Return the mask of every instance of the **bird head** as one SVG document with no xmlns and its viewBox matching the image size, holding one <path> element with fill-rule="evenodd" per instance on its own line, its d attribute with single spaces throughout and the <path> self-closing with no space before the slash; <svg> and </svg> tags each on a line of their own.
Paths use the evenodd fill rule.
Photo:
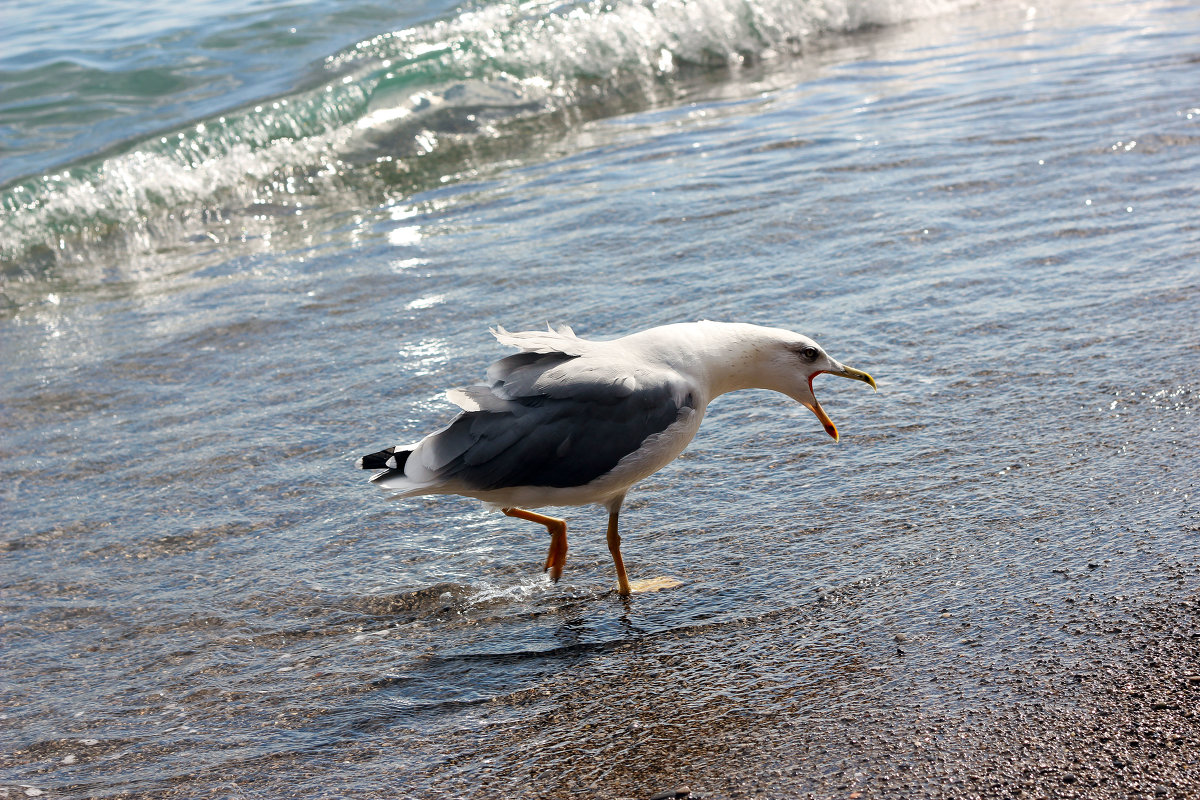
<svg viewBox="0 0 1200 800">
<path fill-rule="evenodd" d="M 780 391 L 796 400 L 813 412 L 829 435 L 837 441 L 839 437 L 837 429 L 816 398 L 812 386 L 813 379 L 820 374 L 830 374 L 864 382 L 877 391 L 876 383 L 868 373 L 846 366 L 829 356 L 820 345 L 807 337 L 797 334 L 791 334 L 769 349 L 769 371 L 772 376 L 772 385 L 765 387 Z"/>
</svg>

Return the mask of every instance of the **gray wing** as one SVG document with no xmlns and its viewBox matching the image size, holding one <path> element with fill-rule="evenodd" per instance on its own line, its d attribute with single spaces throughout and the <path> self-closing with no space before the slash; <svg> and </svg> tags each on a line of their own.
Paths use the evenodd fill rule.
<svg viewBox="0 0 1200 800">
<path fill-rule="evenodd" d="M 493 386 L 465 389 L 479 402 L 480 410 L 464 412 L 426 445 L 430 448 L 425 462 L 443 479 L 460 481 L 474 490 L 488 490 L 519 486 L 563 487 L 584 485 L 610 471 L 625 456 L 636 451 L 649 436 L 662 432 L 695 404 L 685 382 L 674 372 L 637 367 L 624 360 L 585 358 L 559 353 L 519 353 L 496 362 L 488 372 Z"/>
</svg>

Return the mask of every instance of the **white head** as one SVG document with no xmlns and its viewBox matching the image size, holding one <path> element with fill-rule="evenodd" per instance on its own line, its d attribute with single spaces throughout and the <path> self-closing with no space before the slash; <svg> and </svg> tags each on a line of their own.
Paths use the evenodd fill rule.
<svg viewBox="0 0 1200 800">
<path fill-rule="evenodd" d="M 810 338 L 787 330 L 739 324 L 703 323 L 709 325 L 719 325 L 727 344 L 726 355 L 716 372 L 722 373 L 716 382 L 717 394 L 741 388 L 761 388 L 781 392 L 812 410 L 831 438 L 838 439 L 837 429 L 813 394 L 812 381 L 818 374 L 826 373 L 864 382 L 877 389 L 874 379 L 865 372 L 845 366 L 827 354 L 819 344 Z"/>
</svg>

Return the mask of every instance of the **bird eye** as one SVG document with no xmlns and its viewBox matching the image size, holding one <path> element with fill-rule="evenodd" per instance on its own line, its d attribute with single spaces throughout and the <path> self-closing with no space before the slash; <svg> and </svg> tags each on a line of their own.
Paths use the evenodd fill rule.
<svg viewBox="0 0 1200 800">
<path fill-rule="evenodd" d="M 810 361 L 815 361 L 819 355 L 819 351 L 814 347 L 809 346 L 804 348 L 800 351 L 801 356 Z"/>
</svg>

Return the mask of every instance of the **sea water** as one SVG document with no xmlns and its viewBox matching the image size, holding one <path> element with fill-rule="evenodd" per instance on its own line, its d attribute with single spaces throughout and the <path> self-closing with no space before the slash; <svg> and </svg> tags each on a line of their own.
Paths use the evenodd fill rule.
<svg viewBox="0 0 1200 800">
<path fill-rule="evenodd" d="M 494 4 L 214 3 L 9 3 L 0 35 L 0 633 L 0 786 L 61 796 L 644 796 L 683 781 L 719 797 L 750 779 L 772 796 L 842 793 L 868 779 L 846 767 L 845 722 L 919 697 L 956 712 L 1006 703 L 1022 690 L 999 679 L 1047 652 L 1071 661 L 1066 603 L 1187 596 L 1197 590 L 1200 207 L 1200 12 L 1184 1 L 1082 3 L 764 0 Z M 486 331 L 569 323 L 581 337 L 609 338 L 657 324 L 705 318 L 748 321 L 800 330 L 879 382 L 879 392 L 826 376 L 814 388 L 843 435 L 836 445 L 805 408 L 765 391 L 722 396 L 684 456 L 631 491 L 621 522 L 630 578 L 674 577 L 680 588 L 618 599 L 600 508 L 565 509 L 572 549 L 558 585 L 544 578 L 545 531 L 456 497 L 390 502 L 353 467 L 357 455 L 420 437 L 454 415 L 443 390 L 475 382 L 503 350 Z"/>
</svg>

